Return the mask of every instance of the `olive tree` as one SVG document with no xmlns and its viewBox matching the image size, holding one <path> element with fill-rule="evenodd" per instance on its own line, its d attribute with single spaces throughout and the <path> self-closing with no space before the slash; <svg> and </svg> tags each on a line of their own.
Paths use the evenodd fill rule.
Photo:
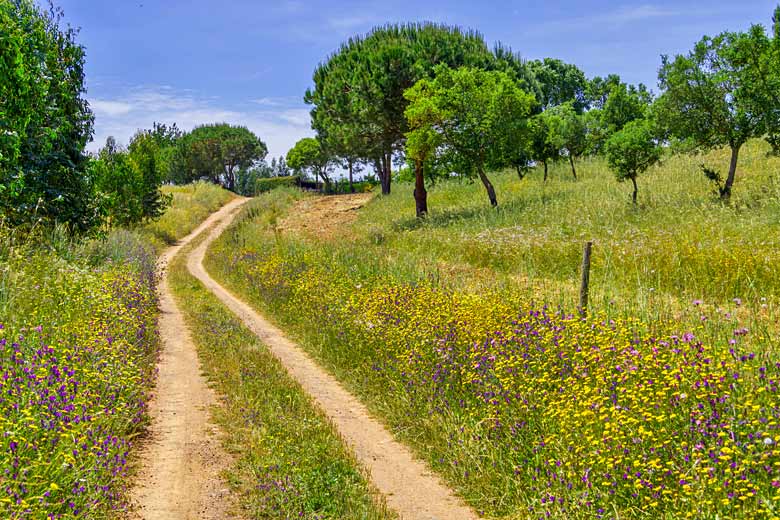
<svg viewBox="0 0 780 520">
<path fill-rule="evenodd" d="M 717 180 L 721 199 L 730 198 L 735 179 L 740 149 L 751 138 L 764 136 L 766 132 L 771 132 L 780 112 L 779 100 L 776 90 L 777 84 L 770 76 L 767 82 L 756 81 L 759 70 L 771 48 L 763 28 L 755 25 L 748 33 L 725 32 L 717 36 L 702 38 L 687 55 L 679 55 L 673 58 L 663 57 L 659 77 L 663 92 L 655 108 L 659 118 L 673 136 L 691 141 L 704 150 L 727 145 L 731 153 L 727 176 L 724 183 L 716 172 L 710 176 Z M 753 53 L 759 58 L 753 60 Z"/>
<path fill-rule="evenodd" d="M 588 145 L 587 136 L 587 128 L 585 116 L 576 112 L 572 102 L 567 102 L 561 105 L 548 109 L 550 121 L 552 128 L 549 129 L 552 135 L 547 137 L 551 140 L 551 146 L 560 146 L 568 159 L 574 179 L 578 179 L 574 161 L 585 153 Z"/>
<path fill-rule="evenodd" d="M 485 171 L 509 165 L 506 151 L 523 144 L 527 136 L 528 119 L 536 102 L 534 96 L 521 90 L 510 76 L 500 71 L 489 71 L 465 67 L 455 70 L 440 65 L 433 79 L 422 79 L 404 94 L 409 103 L 406 114 L 411 131 L 406 135 L 413 144 L 407 151 L 414 160 L 423 161 L 431 154 L 438 154 L 454 173 L 470 178 L 478 177 L 485 188 L 491 205 L 498 205 L 494 188 Z M 421 186 L 422 167 L 416 167 L 416 188 Z M 417 189 L 415 197 L 424 198 L 424 191 Z M 424 207 L 418 198 L 418 211 Z"/>
<path fill-rule="evenodd" d="M 631 180 L 633 186 L 632 201 L 636 205 L 638 189 L 636 179 L 641 174 L 660 160 L 662 151 L 657 142 L 654 130 L 654 124 L 646 119 L 630 121 L 619 131 L 615 133 L 607 140 L 605 148 L 608 164 L 619 182 Z"/>
</svg>

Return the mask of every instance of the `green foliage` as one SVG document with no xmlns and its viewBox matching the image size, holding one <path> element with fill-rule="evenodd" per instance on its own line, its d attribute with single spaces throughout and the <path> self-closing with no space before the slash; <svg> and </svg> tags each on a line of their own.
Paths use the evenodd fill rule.
<svg viewBox="0 0 780 520">
<path fill-rule="evenodd" d="M 619 75 L 615 74 L 610 74 L 604 78 L 597 76 L 588 81 L 585 88 L 585 94 L 588 105 L 591 109 L 603 109 L 606 103 L 612 89 L 621 84 L 621 79 Z"/>
<path fill-rule="evenodd" d="M 560 153 L 564 144 L 560 134 L 555 131 L 562 125 L 554 111 L 547 110 L 532 118 L 529 125 L 530 137 L 528 151 L 531 160 L 542 163 L 544 167 L 544 180 L 547 180 L 549 163 L 560 159 Z"/>
<path fill-rule="evenodd" d="M 430 156 L 448 166 L 448 170 L 469 178 L 479 176 L 486 188 L 492 205 L 496 205 L 496 199 L 485 173 L 486 168 L 500 168 L 510 164 L 509 152 L 524 146 L 528 136 L 527 128 L 528 118 L 536 102 L 533 96 L 519 89 L 513 79 L 505 73 L 464 67 L 456 70 L 441 66 L 437 68 L 434 80 L 422 79 L 404 94 L 410 103 L 405 113 L 411 129 L 407 137 L 407 153 L 410 158 L 426 162 Z"/>
<path fill-rule="evenodd" d="M 663 57 L 659 77 L 663 91 L 655 109 L 657 116 L 672 135 L 681 139 L 689 139 L 705 150 L 728 144 L 732 151 L 728 175 L 721 191 L 722 198 L 729 198 L 735 177 L 739 150 L 751 137 L 763 137 L 766 132 L 771 134 L 780 122 L 780 98 L 778 98 L 777 57 L 763 27 L 755 26 L 745 33 L 725 32 L 713 37 L 705 37 L 699 41 L 691 52 L 674 58 Z"/>
<path fill-rule="evenodd" d="M 635 204 L 637 200 L 637 191 L 636 178 L 660 160 L 663 151 L 658 145 L 653 130 L 653 124 L 646 120 L 635 120 L 626 124 L 622 129 L 611 136 L 608 140 L 605 147 L 607 160 L 618 181 L 631 180 L 634 188 L 632 199 Z"/>
<path fill-rule="evenodd" d="M 572 64 L 568 64 L 558 59 L 549 58 L 542 60 L 536 60 L 529 63 L 530 68 L 541 86 L 542 94 L 541 107 L 547 108 L 565 103 L 570 101 L 577 113 L 582 113 L 587 106 L 587 98 L 586 91 L 588 83 L 584 74 L 579 68 Z"/>
<path fill-rule="evenodd" d="M 408 102 L 402 94 L 419 80 L 432 76 L 434 65 L 443 64 L 455 68 L 463 66 L 486 67 L 494 59 L 480 34 L 442 25 L 428 24 L 410 24 L 406 25 L 387 25 L 376 28 L 364 37 L 352 37 L 314 71 L 314 88 L 306 92 L 305 101 L 312 105 L 312 125 L 326 146 L 332 148 L 337 156 L 358 158 L 374 166 L 382 183 L 383 193 L 389 193 L 393 156 L 401 150 L 408 127 L 404 115 Z"/>
<path fill-rule="evenodd" d="M 306 137 L 299 140 L 292 149 L 289 150 L 286 157 L 287 165 L 299 175 L 312 175 L 317 183 L 320 176 L 326 184 L 330 184 L 330 171 L 334 165 L 333 159 L 317 138 Z"/>
<path fill-rule="evenodd" d="M 137 132 L 126 151 L 120 149 L 113 138 L 109 137 L 105 146 L 91 164 L 91 175 L 94 185 L 97 208 L 110 226 L 126 226 L 160 217 L 171 200 L 161 192 L 161 185 L 166 173 L 167 166 L 163 152 L 151 132 Z"/>
<path fill-rule="evenodd" d="M 258 178 L 255 183 L 253 196 L 273 190 L 282 187 L 292 187 L 297 186 L 300 181 L 299 176 L 288 176 L 284 177 Z"/>
<path fill-rule="evenodd" d="M 199 126 L 178 140 L 176 166 L 171 180 L 178 184 L 183 184 L 202 179 L 216 183 L 231 191 L 236 191 L 236 176 L 240 170 L 249 168 L 266 156 L 267 150 L 266 144 L 245 127 L 222 123 Z"/>
<path fill-rule="evenodd" d="M 629 122 L 645 117 L 649 106 L 652 100 L 652 96 L 645 86 L 641 84 L 637 87 L 623 83 L 619 83 L 611 87 L 601 113 L 602 125 L 610 135 L 620 130 Z"/>
<path fill-rule="evenodd" d="M 30 0 L 3 0 L 0 4 L 0 113 L 0 212 L 13 223 L 21 224 L 41 220 L 51 223 L 66 222 L 73 228 L 83 230 L 92 226 L 94 213 L 91 203 L 91 188 L 85 172 L 87 161 L 84 149 L 92 134 L 93 116 L 84 97 L 84 50 L 76 41 L 76 30 L 61 26 L 61 12 L 57 10 L 45 11 Z"/>
<path fill-rule="evenodd" d="M 585 115 L 577 113 L 574 107 L 574 103 L 570 101 L 563 104 L 550 108 L 547 115 L 550 125 L 550 132 L 554 135 L 551 138 L 553 142 L 559 144 L 562 149 L 569 160 L 574 178 L 577 178 L 574 160 L 579 158 L 586 152 L 588 145 L 588 129 Z"/>
</svg>

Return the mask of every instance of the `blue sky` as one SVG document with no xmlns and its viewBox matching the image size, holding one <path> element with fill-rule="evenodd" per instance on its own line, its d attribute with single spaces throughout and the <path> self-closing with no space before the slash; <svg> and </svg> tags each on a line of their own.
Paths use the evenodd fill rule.
<svg viewBox="0 0 780 520">
<path fill-rule="evenodd" d="M 269 145 L 271 155 L 285 154 L 298 138 L 311 134 L 307 108 L 301 100 L 315 66 L 351 34 L 362 33 L 383 22 L 432 21 L 478 29 L 490 45 L 500 40 L 529 59 L 555 57 L 577 64 L 589 76 L 617 73 L 628 82 L 643 82 L 656 91 L 656 74 L 661 54 L 685 53 L 701 35 L 746 28 L 753 22 L 768 26 L 777 0 L 620 2 L 612 0 L 590 1 L 404 1 L 386 0 L 370 2 L 281 0 L 274 2 L 243 0 L 54 0 L 65 10 L 67 22 L 82 29 L 78 40 L 87 48 L 87 94 L 96 116 L 95 139 L 89 149 L 99 148 L 110 134 L 125 143 L 138 128 L 149 128 L 154 121 L 175 122 L 187 130 L 200 123 L 225 121 L 250 127 Z"/>
</svg>

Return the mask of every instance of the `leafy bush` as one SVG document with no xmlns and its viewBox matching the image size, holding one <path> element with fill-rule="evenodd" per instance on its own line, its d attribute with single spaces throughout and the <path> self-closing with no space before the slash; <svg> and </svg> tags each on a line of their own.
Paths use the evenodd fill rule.
<svg viewBox="0 0 780 520">
<path fill-rule="evenodd" d="M 256 180 L 255 187 L 255 195 L 273 190 L 274 189 L 282 187 L 290 187 L 297 186 L 301 178 L 297 176 L 288 176 L 286 177 L 281 177 L 261 178 Z"/>
</svg>

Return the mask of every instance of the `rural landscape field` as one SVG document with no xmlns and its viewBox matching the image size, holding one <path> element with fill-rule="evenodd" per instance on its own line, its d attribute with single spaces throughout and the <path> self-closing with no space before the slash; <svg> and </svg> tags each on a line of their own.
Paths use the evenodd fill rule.
<svg viewBox="0 0 780 520">
<path fill-rule="evenodd" d="M 780 5 L 759 2 L 736 6 L 715 0 L 707 11 L 682 4 L 526 6 L 539 20 L 506 32 L 520 12 L 502 4 L 507 21 L 469 5 L 383 7 L 335 3 L 327 6 L 337 18 L 322 18 L 314 4 L 225 5 L 220 13 L 198 0 L 181 12 L 173 3 L 112 4 L 87 1 L 0 0 L 0 518 L 17 519 L 678 519 L 780 519 Z M 166 48 L 153 43 L 164 29 L 171 40 Z M 252 100 L 235 105 L 246 87 Z"/>
</svg>

